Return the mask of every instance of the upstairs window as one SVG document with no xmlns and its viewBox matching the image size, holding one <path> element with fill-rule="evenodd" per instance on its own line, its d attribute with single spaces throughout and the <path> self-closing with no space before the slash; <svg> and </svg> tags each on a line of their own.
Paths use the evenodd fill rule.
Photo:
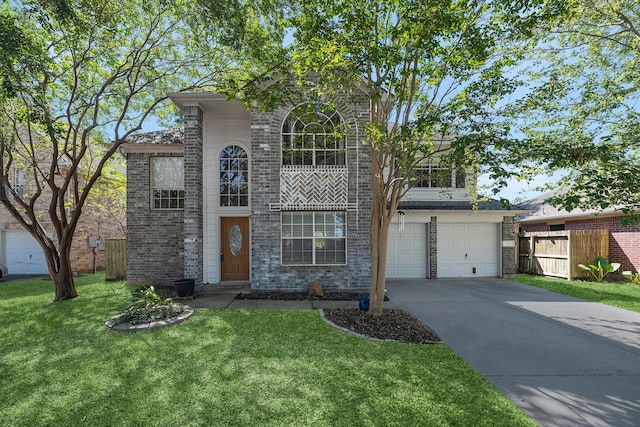
<svg viewBox="0 0 640 427">
<path fill-rule="evenodd" d="M 247 152 L 241 146 L 231 145 L 223 149 L 220 156 L 220 206 L 238 207 L 243 206 L 248 206 L 248 202 L 249 196 L 248 191 L 249 185 L 249 162 Z"/>
<path fill-rule="evenodd" d="M 184 170 L 183 157 L 151 157 L 151 173 L 152 209 L 184 209 Z"/>
<path fill-rule="evenodd" d="M 299 106 L 292 110 L 283 123 L 282 132 L 282 165 L 291 165 L 320 166 L 327 165 L 346 165 L 346 137 L 344 133 L 345 129 L 340 115 L 331 107 L 325 104 L 307 103 Z"/>
<path fill-rule="evenodd" d="M 411 186 L 418 188 L 465 188 L 466 182 L 464 171 L 457 171 L 441 159 L 435 158 L 424 160 L 424 163 L 414 168 L 413 177 L 411 181 Z"/>
</svg>

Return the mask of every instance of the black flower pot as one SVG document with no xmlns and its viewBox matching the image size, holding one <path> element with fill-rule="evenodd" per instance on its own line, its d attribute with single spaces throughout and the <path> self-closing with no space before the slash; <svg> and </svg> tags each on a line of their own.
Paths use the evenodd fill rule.
<svg viewBox="0 0 640 427">
<path fill-rule="evenodd" d="M 185 297 L 192 296 L 194 293 L 195 279 L 182 279 L 174 281 L 174 287 L 178 297 Z"/>
</svg>

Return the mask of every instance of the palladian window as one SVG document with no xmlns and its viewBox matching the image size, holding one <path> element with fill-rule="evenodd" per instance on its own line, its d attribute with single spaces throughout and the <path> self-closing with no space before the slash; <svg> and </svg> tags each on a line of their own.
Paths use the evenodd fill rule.
<svg viewBox="0 0 640 427">
<path fill-rule="evenodd" d="M 346 137 L 343 122 L 337 111 L 328 105 L 315 103 L 305 103 L 292 110 L 283 123 L 282 132 L 282 164 L 288 166 L 302 165 L 308 166 L 346 165 Z"/>
</svg>

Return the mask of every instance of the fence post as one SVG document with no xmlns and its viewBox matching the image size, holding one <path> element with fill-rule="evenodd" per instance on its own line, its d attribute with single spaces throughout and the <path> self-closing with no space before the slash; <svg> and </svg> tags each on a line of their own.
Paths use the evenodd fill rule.
<svg viewBox="0 0 640 427">
<path fill-rule="evenodd" d="M 534 264 L 535 244 L 535 239 L 533 235 L 529 237 L 529 262 L 528 273 L 532 273 L 534 268 Z"/>
</svg>

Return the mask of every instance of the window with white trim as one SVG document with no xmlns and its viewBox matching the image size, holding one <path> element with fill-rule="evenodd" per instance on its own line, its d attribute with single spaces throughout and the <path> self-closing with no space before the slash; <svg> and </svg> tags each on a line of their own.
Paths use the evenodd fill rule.
<svg viewBox="0 0 640 427">
<path fill-rule="evenodd" d="M 151 205 L 152 209 L 184 209 L 184 166 L 183 157 L 151 157 Z"/>
<path fill-rule="evenodd" d="M 346 212 L 340 211 L 286 211 L 281 213 L 282 235 L 282 265 L 346 265 Z"/>
<path fill-rule="evenodd" d="M 465 188 L 466 182 L 464 171 L 459 171 L 452 167 L 442 159 L 438 158 L 430 158 L 415 167 L 413 173 L 413 177 L 411 181 L 411 186 L 418 188 Z"/>
<path fill-rule="evenodd" d="M 284 121 L 282 129 L 282 165 L 291 165 L 321 166 L 330 165 L 346 165 L 346 142 L 345 129 L 342 119 L 336 110 L 329 105 L 316 103 L 305 103 L 293 109 Z"/>
<path fill-rule="evenodd" d="M 232 206 L 236 207 L 243 206 L 248 206 L 249 192 L 249 162 L 247 152 L 242 147 L 235 145 L 230 145 L 223 149 L 220 156 L 220 206 Z"/>
</svg>

